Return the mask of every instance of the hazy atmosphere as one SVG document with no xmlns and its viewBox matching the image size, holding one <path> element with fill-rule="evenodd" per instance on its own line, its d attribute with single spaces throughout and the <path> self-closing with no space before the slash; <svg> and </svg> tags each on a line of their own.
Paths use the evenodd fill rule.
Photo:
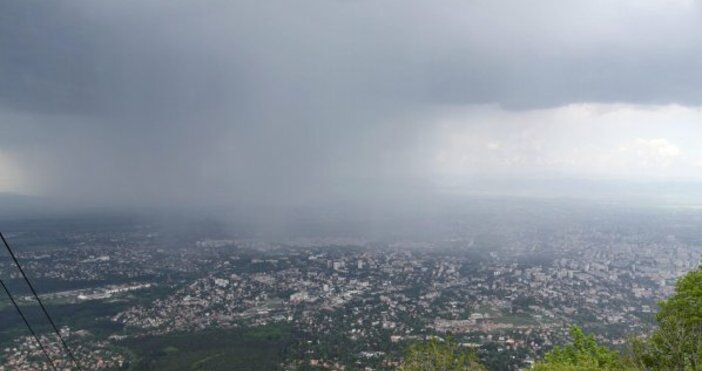
<svg viewBox="0 0 702 371">
<path fill-rule="evenodd" d="M 0 366 L 0 370 L 453 371 L 702 371 L 702 0 L 0 0 Z"/>
<path fill-rule="evenodd" d="M 441 192 L 579 196 L 591 193 L 619 197 L 617 185 L 627 181 L 644 194 L 660 196 L 669 187 L 694 194 L 702 169 L 702 90 L 702 6 L 694 1 L 460 1 L 209 1 L 9 1 L 0 3 L 0 193 L 48 197 L 77 207 L 103 205 L 129 208 L 133 206 L 293 205 L 343 200 L 372 202 L 389 197 L 400 199 Z M 544 189 L 543 180 L 556 180 Z"/>
</svg>

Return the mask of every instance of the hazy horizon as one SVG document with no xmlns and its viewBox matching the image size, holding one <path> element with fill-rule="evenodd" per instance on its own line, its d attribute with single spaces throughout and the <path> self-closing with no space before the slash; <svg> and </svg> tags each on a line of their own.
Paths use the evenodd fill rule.
<svg viewBox="0 0 702 371">
<path fill-rule="evenodd" d="M 447 195 L 575 198 L 694 205 L 702 199 L 696 188 L 702 182 L 701 111 L 702 5 L 693 1 L 608 2 L 598 1 L 515 3 L 511 2 L 311 1 L 292 3 L 281 1 L 194 2 L 182 1 L 66 1 L 58 3 L 6 0 L 0 7 L 0 126 L 0 193 L 32 196 L 77 209 L 204 209 L 244 205 L 287 212 L 301 206 L 410 204 Z"/>
</svg>

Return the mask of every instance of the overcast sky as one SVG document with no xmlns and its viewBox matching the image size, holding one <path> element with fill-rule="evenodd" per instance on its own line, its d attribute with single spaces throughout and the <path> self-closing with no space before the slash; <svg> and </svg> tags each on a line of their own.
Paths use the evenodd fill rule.
<svg viewBox="0 0 702 371">
<path fill-rule="evenodd" d="M 365 198 L 407 189 L 433 189 L 449 179 L 505 178 L 513 180 L 562 178 L 648 180 L 699 180 L 702 166 L 702 4 L 693 0 L 553 1 L 382 0 L 70 1 L 7 0 L 0 2 L 0 192 L 47 196 L 86 204 L 100 202 L 123 205 L 199 205 L 223 203 L 301 203 L 345 197 Z"/>
</svg>

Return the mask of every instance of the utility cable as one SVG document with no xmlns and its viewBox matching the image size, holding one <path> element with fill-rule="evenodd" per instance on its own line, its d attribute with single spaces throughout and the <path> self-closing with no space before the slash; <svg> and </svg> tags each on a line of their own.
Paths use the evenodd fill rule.
<svg viewBox="0 0 702 371">
<path fill-rule="evenodd" d="M 29 323 L 27 319 L 19 306 L 14 299 L 14 298 L 5 283 L 0 278 L 0 284 L 3 288 L 18 313 L 24 322 L 26 326 L 38 344 L 41 350 L 46 357 L 50 364 L 52 369 L 56 371 L 57 369 L 48 353 L 41 342 L 39 338 Z"/>
<path fill-rule="evenodd" d="M 23 269 L 10 246 L 2 233 L 0 231 L 0 239 L 2 239 L 3 243 L 23 277 L 25 281 L 29 287 L 34 297 L 39 304 L 43 312 L 53 328 L 54 331 L 58 337 L 64 348 L 73 362 L 76 366 L 78 370 L 83 370 L 80 364 L 75 357 L 60 333 L 60 332 L 39 297 L 34 287 L 29 280 Z"/>
</svg>

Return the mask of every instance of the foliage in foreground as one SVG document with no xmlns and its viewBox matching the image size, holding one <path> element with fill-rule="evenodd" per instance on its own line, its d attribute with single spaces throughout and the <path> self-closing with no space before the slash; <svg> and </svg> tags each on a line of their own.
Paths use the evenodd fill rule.
<svg viewBox="0 0 702 371">
<path fill-rule="evenodd" d="M 674 295 L 660 303 L 661 310 L 655 315 L 659 326 L 649 337 L 634 339 L 631 344 L 634 357 L 630 359 L 623 358 L 613 351 L 596 344 L 592 336 L 585 336 L 579 328 L 573 328 L 571 335 L 574 339 L 573 344 L 561 348 L 557 347 L 547 354 L 544 361 L 536 365 L 535 370 L 540 371 L 563 370 L 609 370 L 636 369 L 656 371 L 672 370 L 681 371 L 702 371 L 702 265 L 684 276 L 677 282 Z"/>
<path fill-rule="evenodd" d="M 471 350 L 462 347 L 452 340 L 442 341 L 435 339 L 431 339 L 430 341 L 417 343 L 409 347 L 405 356 L 404 362 L 400 365 L 399 370 L 404 371 L 463 371 L 486 370 L 479 362 L 475 353 Z"/>
<path fill-rule="evenodd" d="M 687 274 L 678 281 L 674 295 L 660 303 L 661 308 L 656 317 L 659 327 L 648 339 L 636 339 L 633 344 L 633 350 L 637 361 L 641 368 L 650 370 L 702 371 L 702 265 Z"/>
<path fill-rule="evenodd" d="M 534 366 L 534 371 L 594 371 L 598 370 L 611 371 L 617 370 L 684 371 L 702 371 L 702 266 L 688 273 L 677 282 L 674 295 L 660 303 L 661 310 L 657 313 L 656 318 L 659 326 L 649 337 L 634 339 L 632 343 L 632 357 L 626 357 L 613 350 L 597 344 L 593 335 L 585 335 L 581 329 L 575 326 L 571 328 L 572 343 L 560 347 L 556 347 L 545 355 L 544 359 Z M 433 340 L 426 343 L 416 344 L 410 348 L 400 370 L 484 370 L 473 353 L 460 348 L 457 344 L 450 342 L 443 343 Z"/>
<path fill-rule="evenodd" d="M 573 338 L 572 343 L 561 347 L 556 347 L 545 355 L 544 361 L 537 363 L 534 368 L 537 371 L 575 371 L 598 370 L 633 370 L 634 368 L 618 353 L 603 346 L 597 344 L 593 335 L 586 335 L 577 325 L 570 328 L 570 336 Z"/>
</svg>

